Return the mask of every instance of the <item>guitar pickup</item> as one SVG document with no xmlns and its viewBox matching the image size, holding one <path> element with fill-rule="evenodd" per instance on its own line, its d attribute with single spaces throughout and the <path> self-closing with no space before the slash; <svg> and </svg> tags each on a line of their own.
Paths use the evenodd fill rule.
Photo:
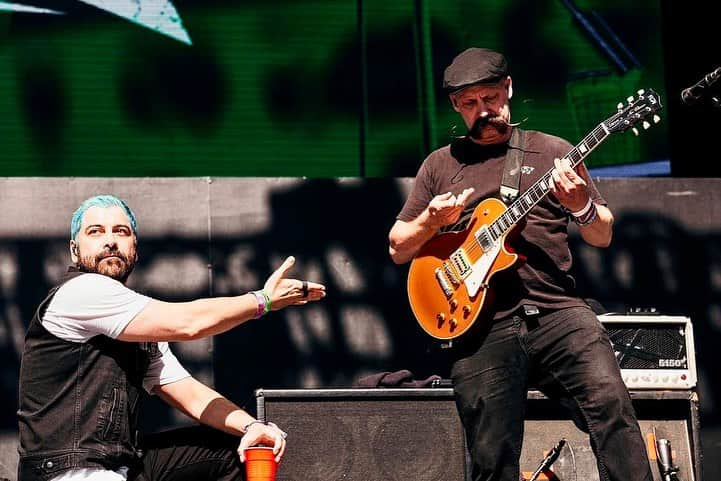
<svg viewBox="0 0 721 481">
<path fill-rule="evenodd" d="M 450 260 L 452 263 L 455 270 L 459 273 L 462 278 L 467 274 L 471 267 L 469 262 L 466 257 L 465 252 L 461 249 L 459 249 L 451 255 Z"/>
<path fill-rule="evenodd" d="M 480 227 L 476 234 L 476 238 L 484 252 L 488 252 L 493 248 L 494 244 L 494 240 L 491 233 L 486 225 Z"/>
</svg>

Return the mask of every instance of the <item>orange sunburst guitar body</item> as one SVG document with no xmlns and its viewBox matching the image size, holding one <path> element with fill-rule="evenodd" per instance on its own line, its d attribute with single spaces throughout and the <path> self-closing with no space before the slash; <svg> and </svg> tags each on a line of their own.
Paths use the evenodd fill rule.
<svg viewBox="0 0 721 481">
<path fill-rule="evenodd" d="M 424 245 L 415 257 L 410 267 L 407 286 L 411 307 L 421 327 L 431 336 L 440 339 L 451 339 L 462 335 L 474 324 L 490 295 L 490 280 L 495 273 L 512 267 L 519 261 L 519 257 L 505 242 L 512 228 L 505 232 L 500 238 L 489 244 L 481 243 L 477 236 L 486 232 L 487 227 L 506 211 L 506 206 L 498 199 L 490 198 L 481 202 L 475 209 L 465 231 L 440 234 Z"/>
<path fill-rule="evenodd" d="M 507 244 L 507 239 L 524 219 L 526 214 L 550 191 L 552 170 L 549 170 L 508 207 L 498 199 L 485 199 L 475 208 L 465 231 L 440 234 L 427 242 L 414 257 L 409 270 L 407 287 L 411 309 L 422 328 L 432 337 L 445 340 L 453 339 L 467 332 L 478 318 L 483 316 L 484 310 L 490 302 L 493 287 L 490 281 L 497 272 L 513 267 L 521 259 Z M 650 127 L 650 123 L 643 120 L 652 115 L 655 122 L 661 120 L 655 114 L 661 107 L 660 97 L 652 90 L 638 92 L 638 98 L 629 97 L 627 106 L 619 105 L 616 113 L 601 123 L 564 157 L 575 167 L 596 147 L 612 133 L 632 129 L 637 133 L 635 125 L 641 122 L 644 128 Z"/>
</svg>

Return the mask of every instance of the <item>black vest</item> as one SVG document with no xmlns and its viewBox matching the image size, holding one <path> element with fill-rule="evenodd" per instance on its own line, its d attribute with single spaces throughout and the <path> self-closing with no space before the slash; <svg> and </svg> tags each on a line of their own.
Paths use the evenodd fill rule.
<svg viewBox="0 0 721 481">
<path fill-rule="evenodd" d="M 47 331 L 40 321 L 57 290 L 66 282 L 82 273 L 71 269 L 59 285 L 53 288 L 38 308 L 27 330 L 19 377 L 19 452 L 18 481 L 44 481 L 74 468 L 101 468 L 114 470 L 122 466 L 132 466 L 138 458 L 136 447 L 136 427 L 138 402 L 142 389 L 142 381 L 149 363 L 149 352 L 157 344 L 124 342 L 100 335 L 84 343 L 70 342 L 60 339 Z"/>
</svg>

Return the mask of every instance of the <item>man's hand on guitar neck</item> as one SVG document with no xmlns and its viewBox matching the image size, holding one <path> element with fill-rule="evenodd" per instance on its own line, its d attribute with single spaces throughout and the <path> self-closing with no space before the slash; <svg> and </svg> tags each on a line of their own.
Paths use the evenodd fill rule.
<svg viewBox="0 0 721 481">
<path fill-rule="evenodd" d="M 555 167 L 551 173 L 551 183 L 549 187 L 550 191 L 566 209 L 572 212 L 582 209 L 588 201 L 589 197 L 587 182 L 584 178 L 585 168 L 583 164 L 579 164 L 576 168 L 578 172 L 572 168 L 569 160 L 556 158 L 554 161 Z"/>
<path fill-rule="evenodd" d="M 457 196 L 450 192 L 436 196 L 430 201 L 428 206 L 417 218 L 410 222 L 396 221 L 389 234 L 389 252 L 392 259 L 395 263 L 400 264 L 410 261 L 424 244 L 438 233 L 441 227 L 457 222 L 463 210 L 470 195 L 474 192 L 474 188 L 467 188 Z"/>
<path fill-rule="evenodd" d="M 608 247 L 612 239 L 612 227 L 614 220 L 613 213 L 605 206 L 593 203 L 588 190 L 588 172 L 583 163 L 577 165 L 575 169 L 571 167 L 569 159 L 554 159 L 555 167 L 552 172 L 550 191 L 566 209 L 573 213 L 578 211 L 583 212 L 592 207 L 597 212 L 586 222 L 579 224 L 581 237 L 589 244 L 598 247 Z"/>
</svg>

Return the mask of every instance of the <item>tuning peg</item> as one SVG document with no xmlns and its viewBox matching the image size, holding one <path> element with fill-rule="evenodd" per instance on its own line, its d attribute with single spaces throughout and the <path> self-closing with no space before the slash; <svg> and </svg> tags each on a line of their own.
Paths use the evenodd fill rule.
<svg viewBox="0 0 721 481">
<path fill-rule="evenodd" d="M 617 104 L 617 108 L 619 111 L 623 109 L 623 104 L 624 103 L 620 102 Z"/>
<path fill-rule="evenodd" d="M 646 129 L 650 128 L 651 124 L 647 121 L 643 121 L 642 125 L 644 129 Z"/>
<path fill-rule="evenodd" d="M 637 92 L 639 96 L 643 96 L 645 94 L 645 90 L 643 89 L 639 89 Z"/>
<path fill-rule="evenodd" d="M 633 96 L 629 96 L 626 100 L 629 102 L 627 103 L 632 103 L 634 99 L 634 97 Z"/>
<path fill-rule="evenodd" d="M 660 116 L 656 115 L 654 115 L 653 118 L 653 122 L 655 123 L 659 123 L 661 119 Z"/>
<path fill-rule="evenodd" d="M 634 134 L 634 135 L 638 136 L 639 134 L 638 128 L 634 127 L 631 129 Z"/>
</svg>

